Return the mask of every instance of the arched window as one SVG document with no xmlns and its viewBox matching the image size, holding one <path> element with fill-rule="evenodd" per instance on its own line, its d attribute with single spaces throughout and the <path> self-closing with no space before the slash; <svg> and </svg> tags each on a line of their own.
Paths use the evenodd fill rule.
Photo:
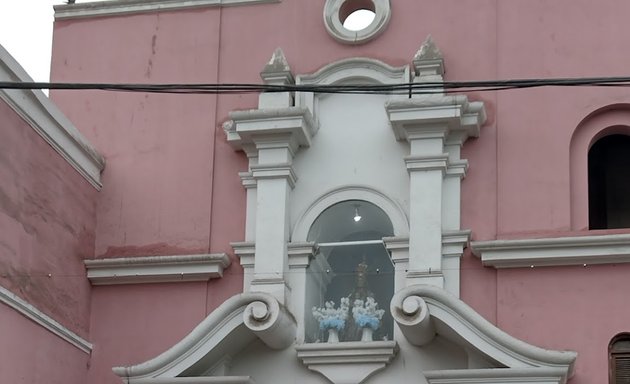
<svg viewBox="0 0 630 384">
<path fill-rule="evenodd" d="M 589 229 L 597 229 L 630 228 L 630 136 L 615 134 L 604 137 L 594 143 L 589 151 L 588 160 L 589 206 Z"/>
<path fill-rule="evenodd" d="M 609 384 L 630 384 L 630 333 L 622 333 L 615 336 L 611 341 L 609 345 Z"/>
<path fill-rule="evenodd" d="M 346 200 L 333 205 L 323 211 L 313 223 L 308 233 L 308 241 L 314 241 L 318 247 L 317 257 L 311 263 L 307 272 L 307 300 L 306 339 L 311 342 L 328 340 L 328 329 L 334 328 L 340 341 L 358 341 L 365 337 L 366 327 L 374 340 L 393 339 L 393 324 L 389 310 L 389 305 L 394 289 L 394 269 L 389 254 L 383 245 L 382 238 L 394 235 L 392 223 L 386 213 L 374 204 L 360 200 Z"/>
</svg>

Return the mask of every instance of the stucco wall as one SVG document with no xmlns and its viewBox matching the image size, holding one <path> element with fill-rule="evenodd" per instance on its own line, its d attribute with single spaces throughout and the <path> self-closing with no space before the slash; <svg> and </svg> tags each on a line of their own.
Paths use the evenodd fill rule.
<svg viewBox="0 0 630 384">
<path fill-rule="evenodd" d="M 85 275 L 82 259 L 92 256 L 94 247 L 95 214 L 97 191 L 4 102 L 0 100 L 0 285 L 10 291 L 80 336 L 87 338 L 89 327 L 90 287 Z M 2 344 L 0 351 L 0 382 L 23 383 L 41 382 L 67 384 L 84 383 L 89 355 L 0 302 L 0 337 Z"/>
<path fill-rule="evenodd" d="M 322 22 L 322 2 L 307 0 L 285 1 L 273 4 L 167 12 L 56 22 L 51 76 L 55 81 L 260 83 L 259 73 L 275 49 L 281 46 L 295 74 L 310 73 L 330 62 L 349 57 L 368 56 L 395 66 L 408 64 L 425 37 L 430 33 L 444 54 L 447 80 L 467 80 L 614 75 L 625 73 L 627 60 L 625 11 L 630 10 L 630 3 L 619 0 L 596 2 L 568 0 L 461 1 L 457 0 L 392 2 L 392 19 L 383 35 L 366 45 L 343 46 L 328 36 Z M 104 186 L 97 210 L 96 255 L 102 257 L 230 251 L 229 242 L 244 239 L 245 192 L 236 173 L 246 170 L 246 158 L 227 145 L 221 126 L 231 110 L 256 107 L 256 95 L 164 95 L 53 91 L 53 98 L 107 158 L 108 166 L 103 176 Z M 473 229 L 473 240 L 503 238 L 568 235 L 585 227 L 572 225 L 570 164 L 570 143 L 575 129 L 585 117 L 599 108 L 628 101 L 624 90 L 585 88 L 546 88 L 469 94 L 469 99 L 484 101 L 489 118 L 478 139 L 468 140 L 461 156 L 469 160 L 470 168 L 462 186 L 462 228 Z M 485 268 L 467 252 L 462 263 L 462 298 L 490 320 L 516 336 L 548 348 L 576 350 L 580 355 L 573 384 L 603 382 L 607 374 L 605 342 L 624 328 L 618 319 L 629 317 L 624 308 L 609 305 L 626 286 L 601 284 L 612 274 L 624 277 L 627 267 L 611 266 L 580 270 L 564 268 L 501 271 Z M 234 262 L 225 278 L 229 292 L 237 291 L 240 269 Z M 571 303 L 582 305 L 594 299 L 609 313 L 581 310 L 577 316 Z M 94 314 L 93 322 L 100 329 L 98 338 L 106 338 L 107 318 Z M 113 306 L 115 295 L 103 294 L 99 305 Z M 215 295 L 214 286 L 190 288 L 198 294 L 200 290 Z M 183 316 L 197 316 L 197 309 L 184 311 Z M 125 332 L 138 328 L 124 324 Z M 113 344 L 106 354 L 116 353 Z M 596 326 L 596 336 L 588 336 Z"/>
<path fill-rule="evenodd" d="M 0 338 L 2 342 L 2 348 L 0 348 L 0 382 L 4 383 L 25 384 L 37 383 L 58 384 L 79 384 L 86 383 L 86 375 L 89 364 L 90 356 L 8 307 L 0 303 Z"/>
<path fill-rule="evenodd" d="M 82 260 L 93 255 L 95 220 L 95 203 L 98 192 L 36 133 L 26 122 L 4 103 L 0 101 L 0 181 L 0 281 L 1 285 L 27 301 L 75 332 L 84 337 L 88 334 L 90 288 L 86 278 Z"/>
</svg>

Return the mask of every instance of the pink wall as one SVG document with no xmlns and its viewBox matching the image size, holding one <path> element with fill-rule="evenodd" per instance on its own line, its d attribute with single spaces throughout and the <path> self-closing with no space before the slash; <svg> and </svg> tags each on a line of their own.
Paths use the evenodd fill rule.
<svg viewBox="0 0 630 384">
<path fill-rule="evenodd" d="M 82 260 L 94 253 L 95 205 L 97 191 L 35 132 L 26 122 L 2 101 L 0 102 L 0 285 L 17 295 L 82 337 L 87 337 L 89 329 L 90 286 L 86 279 Z M 76 384 L 85 383 L 89 355 L 0 302 L 0 383 L 25 383 Z"/>
<path fill-rule="evenodd" d="M 35 383 L 58 384 L 81 384 L 86 383 L 86 374 L 90 356 L 10 308 L 0 302 L 0 340 L 2 340 L 0 351 L 0 382 L 15 384 L 31 384 Z"/>
<path fill-rule="evenodd" d="M 458 0 L 393 1 L 390 26 L 379 38 L 367 44 L 353 47 L 336 43 L 323 29 L 321 1 L 295 0 L 266 5 L 202 9 L 56 22 L 52 76 L 55 81 L 152 82 L 260 82 L 258 74 L 276 47 L 281 47 L 295 73 L 308 73 L 342 57 L 369 56 L 394 65 L 407 65 L 426 36 L 431 34 L 444 54 L 448 80 L 466 80 L 615 75 L 626 74 L 629 1 L 617 0 L 598 2 L 583 0 L 515 0 L 508 2 L 485 0 L 463 2 Z M 221 125 L 231 110 L 256 107 L 256 95 L 188 96 L 54 91 L 51 96 L 107 159 L 107 168 L 103 175 L 104 187 L 97 206 L 96 257 L 230 251 L 229 242 L 243 240 L 245 193 L 236 174 L 246 169 L 246 159 L 227 145 Z M 571 175 L 571 141 L 577 126 L 589 115 L 604 106 L 629 102 L 626 90 L 594 88 L 543 88 L 470 94 L 472 100 L 484 100 L 489 118 L 480 138 L 468 141 L 462 152 L 471 164 L 462 189 L 462 226 L 473 230 L 473 240 L 568 235 L 585 228 L 571 219 L 584 213 L 583 203 L 572 204 L 573 183 L 585 175 Z M 625 330 L 619 319 L 629 318 L 626 309 L 609 305 L 628 287 L 607 277 L 612 274 L 622 279 L 627 267 L 547 268 L 496 271 L 485 267 L 467 252 L 462 263 L 462 298 L 477 310 L 513 335 L 549 348 L 578 350 L 579 355 L 575 383 L 603 382 L 606 376 L 605 346 L 612 335 Z M 99 360 L 91 374 L 94 380 L 116 360 L 117 342 L 140 331 L 152 316 L 172 323 L 166 310 L 118 300 L 127 289 L 116 287 L 95 290 L 92 322 Z M 217 291 L 224 297 L 239 290 L 241 270 L 236 261 L 221 283 L 173 288 L 187 298 L 181 305 L 182 321 L 153 345 L 131 348 L 124 357 L 137 362 L 169 345 L 220 302 Z M 152 301 L 162 289 L 128 288 L 134 298 Z M 148 338 L 160 338 L 160 320 L 147 330 Z M 218 297 L 211 304 L 199 296 Z M 121 321 L 110 313 L 125 312 Z M 120 330 L 120 335 L 111 336 L 111 329 Z"/>
<path fill-rule="evenodd" d="M 85 337 L 88 333 L 90 291 L 82 261 L 93 254 L 94 242 L 96 190 L 36 133 L 26 122 L 4 103 L 0 101 L 0 181 L 0 228 L 0 284 L 80 335 Z"/>
</svg>

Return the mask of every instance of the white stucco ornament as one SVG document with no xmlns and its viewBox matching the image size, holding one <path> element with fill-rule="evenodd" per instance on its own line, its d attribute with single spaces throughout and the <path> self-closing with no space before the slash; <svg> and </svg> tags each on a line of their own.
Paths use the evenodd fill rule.
<svg viewBox="0 0 630 384">
<path fill-rule="evenodd" d="M 337 41 L 346 44 L 360 44 L 365 43 L 373 39 L 383 32 L 389 22 L 391 15 L 390 0 L 327 0 L 324 7 L 324 23 L 329 34 Z M 348 15 L 353 12 L 361 9 L 368 9 L 374 12 L 375 16 L 372 22 L 366 27 L 356 31 L 352 31 L 344 27 L 343 22 Z"/>
</svg>

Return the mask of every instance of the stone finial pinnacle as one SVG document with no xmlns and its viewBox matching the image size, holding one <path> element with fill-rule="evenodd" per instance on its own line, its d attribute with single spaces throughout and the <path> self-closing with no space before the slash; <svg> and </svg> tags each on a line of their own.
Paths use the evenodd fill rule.
<svg viewBox="0 0 630 384">
<path fill-rule="evenodd" d="M 262 79 L 267 83 L 276 84 L 286 84 L 293 83 L 294 81 L 289 64 L 281 48 L 277 48 L 272 55 L 270 60 L 265 66 L 260 74 Z"/>
<path fill-rule="evenodd" d="M 440 51 L 433 40 L 430 34 L 423 43 L 420 48 L 415 55 L 413 61 L 428 60 L 436 60 L 443 59 L 442 53 Z"/>
<path fill-rule="evenodd" d="M 444 62 L 442 54 L 430 35 L 429 35 L 423 43 L 415 55 L 412 62 L 415 70 L 416 78 L 414 81 L 443 81 L 442 76 L 444 73 Z"/>
</svg>

